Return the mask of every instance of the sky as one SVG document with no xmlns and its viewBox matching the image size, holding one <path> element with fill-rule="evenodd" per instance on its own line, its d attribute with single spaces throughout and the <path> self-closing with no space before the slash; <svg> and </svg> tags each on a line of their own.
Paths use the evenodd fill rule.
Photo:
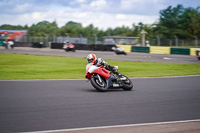
<svg viewBox="0 0 200 133">
<path fill-rule="evenodd" d="M 0 0 L 0 25 L 5 24 L 18 25 L 22 25 L 22 26 L 26 25 L 30 26 L 37 23 L 45 20 L 51 22 L 56 21 L 59 27 L 64 26 L 67 22 L 72 21 L 80 23 L 85 27 L 91 24 L 100 29 L 114 28 L 125 25 L 124 26 L 132 27 L 133 23 L 137 24 L 137 23 L 141 22 L 145 24 L 152 24 L 158 21 L 159 17 L 160 10 L 164 10 L 169 6 L 175 7 L 179 4 L 181 4 L 186 8 L 190 7 L 197 8 L 200 4 L 200 0 Z"/>
</svg>

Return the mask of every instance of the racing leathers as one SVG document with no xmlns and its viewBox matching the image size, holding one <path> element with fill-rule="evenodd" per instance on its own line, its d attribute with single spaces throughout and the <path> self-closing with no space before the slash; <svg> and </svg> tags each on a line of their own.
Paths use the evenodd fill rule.
<svg viewBox="0 0 200 133">
<path fill-rule="evenodd" d="M 103 66 L 108 70 L 119 76 L 121 76 L 121 74 L 112 66 L 107 64 L 109 63 L 105 62 L 102 58 L 97 58 L 93 65 L 97 65 L 99 68 L 99 66 Z"/>
</svg>

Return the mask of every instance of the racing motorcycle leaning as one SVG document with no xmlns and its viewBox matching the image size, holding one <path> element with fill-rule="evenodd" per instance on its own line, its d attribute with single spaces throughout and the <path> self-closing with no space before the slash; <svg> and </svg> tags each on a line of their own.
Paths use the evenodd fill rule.
<svg viewBox="0 0 200 133">
<path fill-rule="evenodd" d="M 104 92 L 108 90 L 109 89 L 122 88 L 124 90 L 132 90 L 133 86 L 133 84 L 131 80 L 127 77 L 124 75 L 118 76 L 112 72 L 108 70 L 103 66 L 98 66 L 92 64 L 94 63 L 89 63 L 91 64 L 87 64 L 86 68 L 86 72 L 85 77 L 86 79 L 90 80 L 91 83 L 94 88 L 99 91 Z M 118 70 L 118 66 L 114 66 L 115 69 Z"/>
<path fill-rule="evenodd" d="M 199 61 L 200 59 L 200 51 L 198 50 L 196 50 L 196 57 Z"/>
<path fill-rule="evenodd" d="M 75 45 L 73 44 L 65 44 L 64 43 L 63 48 L 66 52 L 71 51 L 75 52 Z"/>
</svg>

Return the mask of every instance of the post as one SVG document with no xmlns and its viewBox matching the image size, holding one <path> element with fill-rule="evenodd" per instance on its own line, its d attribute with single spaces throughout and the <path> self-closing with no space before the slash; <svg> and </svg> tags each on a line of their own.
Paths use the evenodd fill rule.
<svg viewBox="0 0 200 133">
<path fill-rule="evenodd" d="M 49 47 L 49 44 L 48 35 L 46 35 L 46 47 Z"/>
<path fill-rule="evenodd" d="M 80 43 L 82 43 L 82 36 L 83 35 L 79 34 L 80 38 Z"/>
<path fill-rule="evenodd" d="M 95 44 L 97 44 L 97 38 L 96 34 L 94 34 L 95 38 Z"/>
<path fill-rule="evenodd" d="M 128 40 L 127 36 L 125 36 L 125 40 L 126 44 L 128 44 Z"/>
<path fill-rule="evenodd" d="M 40 42 L 42 42 L 42 35 L 40 33 Z"/>
<path fill-rule="evenodd" d="M 36 42 L 37 41 L 35 35 L 34 36 L 34 42 Z"/>
<path fill-rule="evenodd" d="M 160 46 L 160 38 L 157 34 L 156 38 L 157 36 L 157 46 Z"/>
<path fill-rule="evenodd" d="M 145 34 L 147 34 L 147 32 L 143 30 L 141 31 L 142 37 L 142 46 L 145 46 Z"/>
<path fill-rule="evenodd" d="M 198 45 L 198 37 L 197 36 L 193 36 L 195 37 L 195 46 L 197 49 Z"/>
<path fill-rule="evenodd" d="M 67 39 L 70 43 L 70 39 L 69 41 L 70 37 L 68 33 L 66 33 L 67 37 Z"/>
<path fill-rule="evenodd" d="M 31 35 L 27 34 L 27 42 L 30 42 L 30 36 Z"/>
<path fill-rule="evenodd" d="M 178 39 L 176 35 L 175 37 L 175 44 L 177 48 L 178 46 Z"/>
</svg>

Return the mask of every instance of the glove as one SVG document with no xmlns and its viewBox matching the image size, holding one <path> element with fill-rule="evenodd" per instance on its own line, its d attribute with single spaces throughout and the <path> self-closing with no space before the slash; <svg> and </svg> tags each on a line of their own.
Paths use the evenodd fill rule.
<svg viewBox="0 0 200 133">
<path fill-rule="evenodd" d="M 108 63 L 104 61 L 103 65 L 105 66 L 103 67 L 108 67 Z"/>
<path fill-rule="evenodd" d="M 98 62 L 97 65 L 102 66 L 107 66 L 107 62 L 105 62 L 102 58 L 98 58 Z"/>
</svg>

